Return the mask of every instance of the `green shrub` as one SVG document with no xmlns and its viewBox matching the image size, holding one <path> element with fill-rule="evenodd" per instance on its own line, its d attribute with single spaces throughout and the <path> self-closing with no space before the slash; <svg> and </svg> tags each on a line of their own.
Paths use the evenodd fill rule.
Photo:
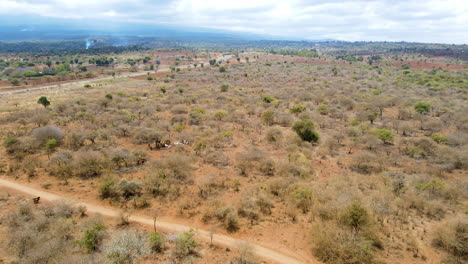
<svg viewBox="0 0 468 264">
<path fill-rule="evenodd" d="M 228 91 L 229 85 L 228 84 L 225 84 L 221 85 L 221 89 L 220 87 L 221 91 L 222 92 L 227 92 Z"/>
<path fill-rule="evenodd" d="M 102 241 L 102 232 L 104 229 L 104 225 L 102 224 L 97 224 L 90 228 L 83 231 L 83 234 L 81 239 L 76 242 L 82 247 L 89 253 L 96 251 L 98 247 Z"/>
<path fill-rule="evenodd" d="M 58 145 L 58 143 L 56 139 L 51 138 L 46 141 L 44 148 L 46 151 L 48 155 L 49 155 L 55 151 Z"/>
<path fill-rule="evenodd" d="M 196 255 L 197 253 L 198 244 L 194 237 L 195 236 L 195 232 L 192 228 L 191 230 L 183 233 L 178 236 L 176 240 L 176 252 L 177 256 L 182 257 L 190 255 Z"/>
<path fill-rule="evenodd" d="M 273 110 L 267 110 L 263 112 L 261 118 L 262 122 L 269 126 L 273 125 L 273 122 L 274 124 L 276 114 L 275 113 Z"/>
<path fill-rule="evenodd" d="M 216 120 L 222 120 L 227 116 L 227 112 L 223 110 L 218 110 L 213 114 L 215 115 L 213 115 Z"/>
<path fill-rule="evenodd" d="M 449 140 L 448 141 L 448 137 L 445 134 L 439 133 L 436 132 L 431 135 L 432 141 L 433 139 L 436 143 L 441 144 L 447 144 Z"/>
<path fill-rule="evenodd" d="M 263 96 L 262 100 L 264 101 L 262 102 L 269 103 L 270 103 L 276 100 L 276 99 L 275 97 L 266 95 L 267 96 Z"/>
<path fill-rule="evenodd" d="M 163 251 L 165 246 L 164 243 L 164 239 L 159 233 L 155 232 L 149 235 L 149 245 L 152 252 L 154 252 L 158 253 Z"/>
<path fill-rule="evenodd" d="M 364 208 L 361 204 L 357 203 L 353 203 L 353 204 L 347 207 L 342 213 L 340 220 L 341 223 L 346 226 L 352 228 L 356 230 L 360 230 L 363 226 L 365 226 L 369 224 L 371 220 L 366 208 Z"/>
<path fill-rule="evenodd" d="M 299 136 L 302 140 L 310 142 L 317 142 L 319 139 L 319 134 L 314 130 L 315 126 L 314 122 L 311 120 L 301 120 L 303 121 L 298 121 L 293 124 L 293 129 Z"/>
<path fill-rule="evenodd" d="M 12 146 L 18 142 L 17 138 L 13 137 L 9 137 L 5 139 L 4 142 L 4 146 L 7 147 L 7 148 Z"/>
<path fill-rule="evenodd" d="M 425 114 L 429 112 L 431 108 L 431 104 L 426 102 L 417 102 L 414 107 L 417 112 L 421 114 Z"/>
<path fill-rule="evenodd" d="M 296 114 L 303 112 L 307 110 L 306 107 L 305 107 L 301 105 L 294 105 L 290 110 L 291 113 Z"/>
<path fill-rule="evenodd" d="M 37 103 L 42 105 L 46 108 L 50 105 L 50 101 L 46 98 L 48 97 L 42 96 L 38 99 Z"/>
</svg>

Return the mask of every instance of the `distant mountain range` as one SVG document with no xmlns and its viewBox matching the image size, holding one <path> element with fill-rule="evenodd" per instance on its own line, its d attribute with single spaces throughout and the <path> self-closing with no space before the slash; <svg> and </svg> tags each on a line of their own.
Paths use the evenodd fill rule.
<svg viewBox="0 0 468 264">
<path fill-rule="evenodd" d="M 123 23 L 103 23 L 96 21 L 88 21 L 84 23 L 77 23 L 69 20 L 57 19 L 34 17 L 28 17 L 21 19 L 15 16 L 2 16 L 0 19 L 0 41 L 66 40 L 80 40 L 95 36 L 106 37 L 148 37 L 160 39 L 186 41 L 191 39 L 199 41 L 202 40 L 218 41 L 229 40 L 253 41 L 258 40 L 284 40 L 301 41 L 305 39 L 294 39 L 275 36 L 244 33 L 222 30 L 200 28 L 153 24 Z M 312 42 L 335 41 L 331 39 L 322 39 L 318 40 L 307 40 Z"/>
</svg>

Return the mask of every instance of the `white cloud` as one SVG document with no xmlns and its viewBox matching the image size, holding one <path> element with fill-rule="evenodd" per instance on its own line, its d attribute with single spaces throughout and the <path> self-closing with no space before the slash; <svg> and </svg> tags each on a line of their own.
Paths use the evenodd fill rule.
<svg viewBox="0 0 468 264">
<path fill-rule="evenodd" d="M 320 0 L 171 0 L 167 1 L 139 0 L 128 1 L 118 0 L 0 0 L 0 14 L 16 14 L 20 16 L 26 14 L 69 19 L 98 19 L 111 22 L 142 21 L 183 26 L 211 28 L 307 39 L 335 38 L 346 40 L 375 40 L 436 42 L 451 43 L 468 43 L 468 1 L 464 0 L 362 0 L 358 1 Z"/>
</svg>

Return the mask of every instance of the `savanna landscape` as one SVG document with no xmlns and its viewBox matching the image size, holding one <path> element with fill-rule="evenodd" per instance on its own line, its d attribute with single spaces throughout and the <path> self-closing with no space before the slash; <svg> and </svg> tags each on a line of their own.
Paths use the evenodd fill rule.
<svg viewBox="0 0 468 264">
<path fill-rule="evenodd" d="M 20 260 L 24 263 L 50 263 L 65 260 L 80 263 L 146 263 L 268 263 L 276 261 L 255 255 L 257 245 L 304 263 L 464 263 L 467 259 L 467 139 L 466 64 L 458 60 L 421 55 L 387 54 L 369 56 L 292 55 L 256 51 L 232 53 L 229 60 L 222 60 L 176 71 L 100 81 L 1 96 L 2 179 L 23 184 L 59 196 L 61 200 L 36 204 L 29 201 L 30 195 L 2 187 L 2 224 L 4 261 Z M 190 227 L 184 232 L 158 231 L 158 221 L 175 223 Z M 97 212 L 87 213 L 87 208 L 79 201 L 113 210 L 114 216 Z M 235 244 L 216 243 L 216 234 L 237 239 Z M 157 226 L 129 220 L 136 216 L 152 219 Z M 187 55 L 178 55 L 170 64 L 175 64 Z M 44 250 L 45 244 L 55 250 Z M 150 62 L 158 59 L 148 55 Z"/>
<path fill-rule="evenodd" d="M 0 0 L 0 264 L 419 264 L 468 264 L 468 30 L 467 1 L 374 0 L 356 1 L 256 0 L 252 1 L 198 0 L 34 0 Z"/>
</svg>

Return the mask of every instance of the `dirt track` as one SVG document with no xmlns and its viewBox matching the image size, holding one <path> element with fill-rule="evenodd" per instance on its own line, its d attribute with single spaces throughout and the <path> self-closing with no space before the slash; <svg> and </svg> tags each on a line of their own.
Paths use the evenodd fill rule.
<svg viewBox="0 0 468 264">
<path fill-rule="evenodd" d="M 252 243 L 249 243 L 252 247 L 254 253 L 260 258 L 268 261 L 268 263 L 288 264 L 311 263 L 310 261 L 301 261 L 291 256 L 295 254 L 291 251 L 289 255 Z M 11 181 L 3 179 L 0 179 L 0 186 L 1 186 L 28 194 L 32 196 L 40 196 L 42 200 L 52 201 L 56 200 L 73 199 L 69 197 L 64 197 Z M 104 216 L 113 217 L 119 216 L 119 211 L 117 210 L 87 203 L 77 202 L 76 205 L 83 205 L 87 207 L 87 212 L 94 213 L 98 213 Z M 174 223 L 157 220 L 157 228 L 165 232 L 173 232 L 178 233 L 188 231 L 191 227 Z M 235 248 L 240 244 L 246 241 L 229 237 L 224 235 L 219 235 L 215 234 L 213 237 L 213 243 L 220 246 Z M 128 220 L 142 224 L 153 226 L 153 219 L 143 216 L 131 216 Z M 208 242 L 210 241 L 210 233 L 209 231 L 197 229 L 197 236 L 201 239 Z"/>
<path fill-rule="evenodd" d="M 4 91 L 0 91 L 0 95 L 6 95 L 41 90 L 52 88 L 57 88 L 70 85 L 87 83 L 96 81 L 113 79 L 116 78 L 124 78 L 138 76 L 146 75 L 148 72 L 152 74 L 156 73 L 165 72 L 169 72 L 172 70 L 169 68 L 162 68 L 155 71 L 147 71 L 127 74 L 121 75 L 116 75 L 115 77 L 109 76 L 111 77 L 104 77 L 100 78 L 69 82 L 60 84 L 47 85 L 45 86 L 27 88 Z M 231 58 L 231 54 L 226 56 L 217 57 L 217 61 L 227 60 Z M 190 65 L 185 65 L 182 66 L 177 67 L 181 69 L 185 69 L 192 66 Z M 208 62 L 204 62 L 206 66 L 209 65 Z"/>
</svg>

